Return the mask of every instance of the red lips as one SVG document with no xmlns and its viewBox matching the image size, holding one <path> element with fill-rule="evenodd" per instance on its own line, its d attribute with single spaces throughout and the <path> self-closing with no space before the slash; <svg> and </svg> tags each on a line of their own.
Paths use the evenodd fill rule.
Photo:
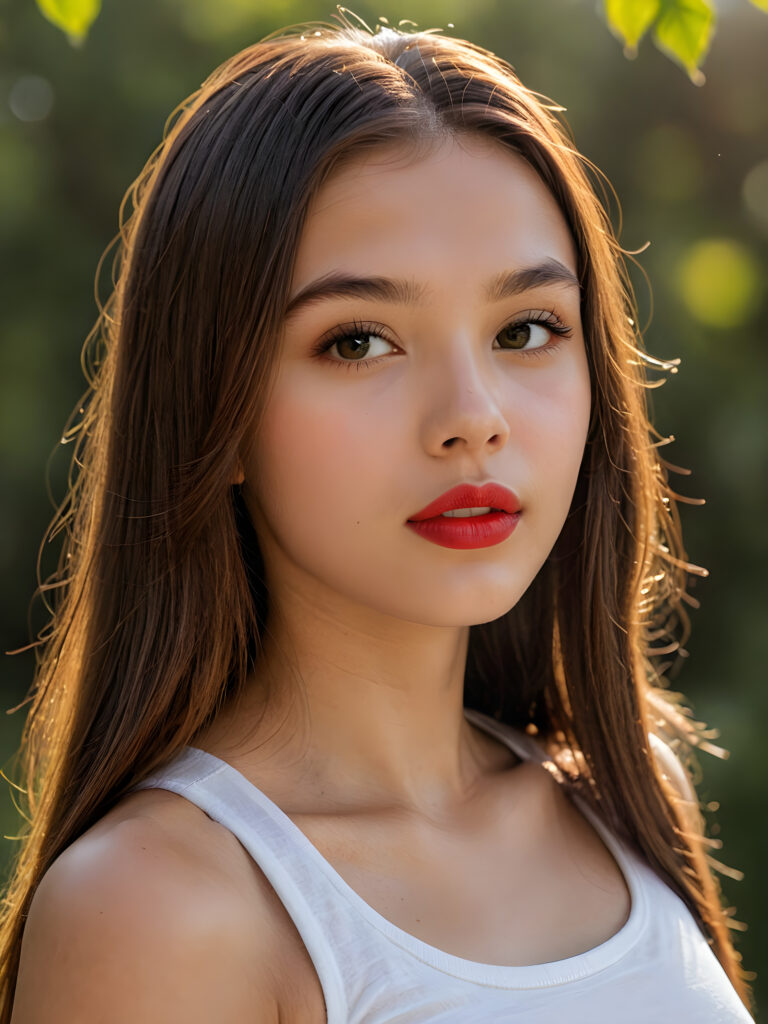
<svg viewBox="0 0 768 1024">
<path fill-rule="evenodd" d="M 463 508 L 488 507 L 509 513 L 517 513 L 522 509 L 519 500 L 513 491 L 496 483 L 488 483 L 480 487 L 470 484 L 461 484 L 454 487 L 436 499 L 420 511 L 409 517 L 409 522 L 417 522 L 439 516 L 444 512 Z"/>
</svg>

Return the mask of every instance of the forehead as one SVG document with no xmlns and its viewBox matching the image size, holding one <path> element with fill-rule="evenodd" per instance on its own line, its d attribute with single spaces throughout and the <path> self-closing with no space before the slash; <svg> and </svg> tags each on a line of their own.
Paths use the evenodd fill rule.
<svg viewBox="0 0 768 1024">
<path fill-rule="evenodd" d="M 491 140 L 466 136 L 441 139 L 425 152 L 423 148 L 415 152 L 401 145 L 382 148 L 346 162 L 320 189 L 310 205 L 298 249 L 294 275 L 294 291 L 319 275 L 335 270 L 403 275 L 409 269 L 420 278 L 438 283 L 442 275 L 467 281 L 553 257 L 577 272 L 577 249 L 566 221 L 554 197 L 524 158 Z"/>
</svg>

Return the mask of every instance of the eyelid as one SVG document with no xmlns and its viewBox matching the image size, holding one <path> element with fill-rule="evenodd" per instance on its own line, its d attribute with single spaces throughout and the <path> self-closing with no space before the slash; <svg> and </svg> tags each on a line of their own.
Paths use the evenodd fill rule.
<svg viewBox="0 0 768 1024">
<path fill-rule="evenodd" d="M 354 318 L 350 321 L 339 323 L 323 333 L 318 339 L 313 351 L 323 351 L 325 346 L 332 341 L 357 333 L 362 333 L 379 336 L 393 344 L 397 344 L 389 335 L 389 328 L 379 322 Z M 505 328 L 512 325 L 529 322 L 550 323 L 557 325 L 567 326 L 555 309 L 529 308 L 511 316 L 504 317 L 494 333 L 494 337 Z"/>
<path fill-rule="evenodd" d="M 533 322 L 555 326 L 568 327 L 567 319 L 560 316 L 554 307 L 548 308 L 538 307 L 525 310 L 510 317 L 506 317 L 502 320 L 494 334 L 494 337 L 507 327 L 517 324 Z"/>
</svg>

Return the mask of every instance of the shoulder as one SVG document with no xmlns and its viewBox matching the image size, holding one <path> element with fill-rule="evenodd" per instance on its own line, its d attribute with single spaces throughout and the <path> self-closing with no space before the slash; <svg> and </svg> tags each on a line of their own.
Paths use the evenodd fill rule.
<svg viewBox="0 0 768 1024">
<path fill-rule="evenodd" d="M 699 800 L 688 772 L 670 744 L 655 733 L 649 731 L 649 746 L 662 779 L 668 788 L 678 808 L 683 821 L 689 830 L 695 834 L 700 834 L 703 827 L 699 807 Z"/>
<path fill-rule="evenodd" d="M 655 733 L 649 732 L 650 748 L 657 765 L 663 776 L 671 783 L 677 794 L 684 800 L 698 802 L 694 787 L 688 774 L 681 761 L 669 743 Z"/>
<path fill-rule="evenodd" d="M 277 980 L 280 945 L 274 893 L 232 835 L 186 801 L 169 793 L 150 791 L 131 795 L 63 852 L 44 875 L 32 901 L 25 929 L 13 1020 L 15 1024 L 55 1019 L 62 1022 L 132 1021 L 194 1024 L 212 1020 L 234 1024 L 257 1017 L 265 1022 L 278 1020 Z"/>
<path fill-rule="evenodd" d="M 652 757 L 652 761 L 666 791 L 679 808 L 688 827 L 697 833 L 701 830 L 698 796 L 687 770 L 670 743 L 652 731 L 648 731 L 649 751 Z M 559 781 L 575 769 L 579 770 L 578 760 L 574 758 L 571 751 L 564 747 L 556 748 L 554 753 L 545 753 L 543 746 L 531 737 L 526 736 L 525 741 L 532 748 L 536 748 L 538 753 L 535 759 L 546 765 L 554 778 Z"/>
<path fill-rule="evenodd" d="M 698 808 L 698 797 L 688 772 L 670 744 L 656 733 L 648 731 L 649 749 L 655 766 L 662 778 L 671 787 L 673 795 L 687 803 L 692 803 Z M 554 746 L 552 752 L 547 752 L 543 744 L 532 736 L 518 732 L 518 745 L 526 747 L 531 760 L 547 766 L 555 779 L 562 780 L 561 772 L 568 773 L 579 768 L 578 761 L 566 746 Z"/>
</svg>

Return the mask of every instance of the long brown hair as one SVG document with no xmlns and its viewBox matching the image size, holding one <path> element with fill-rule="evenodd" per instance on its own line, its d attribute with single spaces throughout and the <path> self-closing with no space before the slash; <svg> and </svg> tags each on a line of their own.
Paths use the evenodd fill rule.
<svg viewBox="0 0 768 1024">
<path fill-rule="evenodd" d="M 464 703 L 539 736 L 550 749 L 566 784 L 577 788 L 615 832 L 632 844 L 687 905 L 746 1005 L 751 994 L 731 938 L 702 817 L 693 830 L 651 751 L 648 733 L 660 733 L 686 760 L 709 736 L 665 684 L 658 661 L 686 631 L 686 565 L 675 501 L 647 414 L 647 367 L 670 368 L 644 354 L 625 257 L 598 193 L 599 171 L 578 151 L 554 104 L 522 85 L 508 64 L 476 45 L 430 32 L 370 31 L 341 16 L 339 26 L 311 22 L 268 37 L 224 62 L 169 118 L 163 139 L 122 202 L 112 293 L 86 343 L 89 393 L 67 434 L 75 441 L 69 496 L 48 531 L 65 533 L 59 569 L 45 587 L 55 597 L 51 625 L 38 642 L 38 664 L 22 746 L 29 820 L 6 895 L 0 934 L 0 1022 L 9 1022 L 24 921 L 38 883 L 55 858 L 142 779 L 195 739 L 226 701 L 240 694 L 267 630 L 268 599 L 257 539 L 232 480 L 241 446 L 255 433 L 277 365 L 280 335 L 301 228 L 311 199 L 333 170 L 367 148 L 402 141 L 418 146 L 442 133 L 474 133 L 510 148 L 530 162 L 559 204 L 577 245 L 583 319 L 593 390 L 592 423 L 570 515 L 550 556 L 522 600 L 499 620 L 471 627 Z"/>
</svg>

